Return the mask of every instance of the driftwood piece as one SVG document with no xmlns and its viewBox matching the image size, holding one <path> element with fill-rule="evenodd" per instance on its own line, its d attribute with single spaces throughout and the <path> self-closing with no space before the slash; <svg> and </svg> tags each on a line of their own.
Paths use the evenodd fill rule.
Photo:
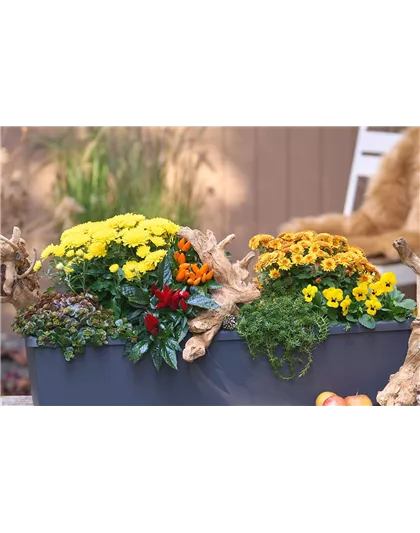
<svg viewBox="0 0 420 533">
<path fill-rule="evenodd" d="M 404 363 L 396 374 L 391 375 L 389 382 L 385 388 L 377 394 L 377 400 L 380 405 L 387 406 L 392 406 L 397 405 L 401 406 L 420 405 L 420 317 L 419 313 L 420 301 L 420 257 L 413 253 L 404 238 L 400 238 L 393 243 L 394 248 L 396 249 L 403 263 L 410 267 L 417 275 L 417 317 L 412 323 L 410 339 L 408 345 L 408 351 Z"/>
<path fill-rule="evenodd" d="M 21 232 L 18 227 L 14 227 L 12 237 L 9 239 L 0 234 L 1 270 L 1 303 L 9 302 L 18 310 L 22 309 L 39 301 L 40 297 L 39 291 L 40 287 L 38 277 L 33 270 L 36 260 L 36 252 L 35 248 L 32 260 L 29 260 L 29 254 L 26 249 L 26 243 L 21 237 Z"/>
<path fill-rule="evenodd" d="M 214 279 L 224 287 L 212 291 L 212 298 L 219 304 L 219 308 L 204 311 L 189 321 L 189 328 L 193 335 L 186 343 L 183 353 L 183 359 L 188 362 L 192 362 L 196 359 L 204 355 L 213 338 L 219 330 L 225 317 L 230 314 L 237 315 L 239 311 L 237 304 L 249 303 L 260 297 L 260 290 L 252 283 L 246 283 L 245 280 L 249 277 L 248 266 L 255 254 L 251 251 L 243 259 L 232 264 L 225 253 L 227 245 L 236 237 L 233 233 L 218 243 L 213 233 L 209 230 L 204 234 L 198 230 L 194 230 L 187 227 L 182 227 L 178 235 L 190 241 L 198 254 L 202 263 L 208 263 L 210 268 L 214 270 Z"/>
</svg>

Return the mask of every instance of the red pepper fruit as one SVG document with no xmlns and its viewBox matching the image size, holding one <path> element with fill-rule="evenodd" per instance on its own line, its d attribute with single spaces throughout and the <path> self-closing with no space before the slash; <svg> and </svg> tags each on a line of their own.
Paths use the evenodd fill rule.
<svg viewBox="0 0 420 533">
<path fill-rule="evenodd" d="M 145 316 L 144 320 L 146 328 L 152 335 L 158 335 L 159 331 L 159 322 L 158 318 L 149 313 Z"/>
<path fill-rule="evenodd" d="M 180 293 L 180 297 L 184 299 L 186 299 L 190 297 L 190 293 L 187 291 L 181 291 Z"/>
<path fill-rule="evenodd" d="M 152 284 L 151 287 L 151 294 L 154 295 L 155 295 L 156 291 L 156 287 L 155 284 Z"/>
<path fill-rule="evenodd" d="M 179 304 L 180 308 L 185 312 L 186 310 L 187 312 L 188 306 L 187 302 L 183 299 L 180 299 Z"/>
</svg>

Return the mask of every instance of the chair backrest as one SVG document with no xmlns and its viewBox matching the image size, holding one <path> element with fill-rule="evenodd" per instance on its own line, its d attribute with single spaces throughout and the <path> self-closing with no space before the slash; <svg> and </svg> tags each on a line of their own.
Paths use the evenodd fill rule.
<svg viewBox="0 0 420 533">
<path fill-rule="evenodd" d="M 359 178 L 370 178 L 376 173 L 382 156 L 392 148 L 398 141 L 401 138 L 402 132 L 388 131 L 386 127 L 381 131 L 369 129 L 372 127 L 360 127 L 358 132 L 351 171 L 347 191 L 344 209 L 344 215 L 350 215 L 354 210 Z M 394 130 L 403 128 L 391 128 Z"/>
</svg>

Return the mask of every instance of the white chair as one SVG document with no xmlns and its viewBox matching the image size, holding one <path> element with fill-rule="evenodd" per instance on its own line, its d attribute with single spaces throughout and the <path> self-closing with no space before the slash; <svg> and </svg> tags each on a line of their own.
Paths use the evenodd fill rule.
<svg viewBox="0 0 420 533">
<path fill-rule="evenodd" d="M 403 134 L 386 131 L 372 131 L 365 127 L 360 127 L 358 133 L 353 160 L 345 202 L 344 211 L 344 215 L 349 215 L 354 211 L 357 191 L 360 178 L 370 178 L 376 173 L 382 156 L 396 144 Z M 397 279 L 398 285 L 408 285 L 416 283 L 416 277 L 413 271 L 401 262 L 383 265 L 376 265 L 380 273 L 391 271 L 395 273 Z"/>
</svg>

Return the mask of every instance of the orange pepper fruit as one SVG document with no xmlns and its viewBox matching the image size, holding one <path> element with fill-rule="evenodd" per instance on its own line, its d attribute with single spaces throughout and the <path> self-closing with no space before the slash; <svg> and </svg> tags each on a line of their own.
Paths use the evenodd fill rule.
<svg viewBox="0 0 420 533">
<path fill-rule="evenodd" d="M 189 263 L 183 263 L 181 264 L 180 265 L 180 269 L 187 269 L 191 266 L 190 265 Z"/>
<path fill-rule="evenodd" d="M 205 283 L 207 280 L 207 274 L 203 274 L 201 277 L 202 283 Z"/>
<path fill-rule="evenodd" d="M 206 275 L 207 279 L 208 280 L 212 279 L 214 274 L 214 269 L 213 269 Z"/>
<path fill-rule="evenodd" d="M 186 257 L 184 253 L 180 253 L 177 259 L 178 263 L 181 264 L 186 263 Z"/>
<path fill-rule="evenodd" d="M 185 238 L 182 238 L 178 243 L 178 247 L 181 251 L 182 249 L 185 245 Z"/>
<path fill-rule="evenodd" d="M 181 282 L 184 281 L 185 277 L 186 277 L 185 272 L 185 270 L 182 270 L 177 274 L 176 279 L 177 282 Z"/>
<path fill-rule="evenodd" d="M 194 272 L 194 273 L 199 274 L 200 270 L 200 269 L 197 264 L 193 264 L 192 267 L 192 268 Z"/>
<path fill-rule="evenodd" d="M 187 280 L 187 284 L 192 285 L 193 285 L 194 281 L 192 278 L 190 278 Z"/>
<path fill-rule="evenodd" d="M 201 282 L 201 277 L 198 277 L 193 283 L 194 286 L 198 286 Z"/>
<path fill-rule="evenodd" d="M 207 273 L 209 269 L 209 266 L 206 262 L 200 269 L 200 274 L 202 275 Z"/>
<path fill-rule="evenodd" d="M 175 252 L 174 252 L 173 256 L 176 261 L 178 261 L 178 258 L 180 254 L 181 253 L 177 251 Z"/>
<path fill-rule="evenodd" d="M 184 252 L 188 252 L 190 250 L 191 246 L 191 242 L 189 241 L 188 240 L 182 248 L 183 253 Z"/>
</svg>

